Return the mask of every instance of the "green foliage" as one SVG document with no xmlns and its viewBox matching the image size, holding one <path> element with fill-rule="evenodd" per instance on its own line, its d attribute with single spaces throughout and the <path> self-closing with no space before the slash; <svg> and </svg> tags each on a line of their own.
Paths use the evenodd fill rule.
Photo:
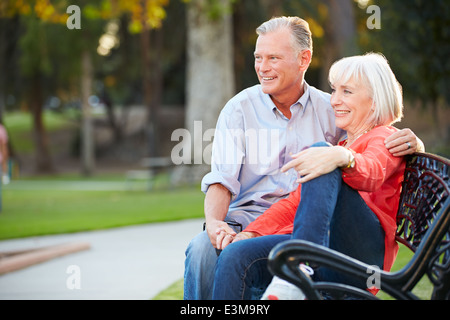
<svg viewBox="0 0 450 320">
<path fill-rule="evenodd" d="M 32 136 L 33 136 L 32 127 L 32 115 L 25 112 L 16 111 L 12 112 L 9 112 L 4 115 L 4 124 L 8 131 L 8 134 L 14 150 L 18 153 L 25 154 L 29 153 L 33 151 Z M 49 111 L 45 111 L 43 114 L 43 120 L 48 132 L 56 131 L 64 128 L 68 129 L 73 127 L 77 124 L 73 121 L 75 116 L 68 113 L 57 113 Z"/>
<path fill-rule="evenodd" d="M 183 0 L 181 1 L 189 5 L 199 6 L 201 12 L 205 12 L 206 14 L 212 21 L 220 19 L 223 15 L 227 14 L 231 14 L 233 11 L 233 4 L 239 0 Z"/>
<path fill-rule="evenodd" d="M 41 73 L 47 75 L 51 73 L 52 69 L 47 49 L 47 40 L 44 29 L 44 23 L 40 20 L 34 17 L 24 19 L 24 24 L 27 31 L 20 39 L 19 43 L 23 53 L 22 53 L 20 61 L 21 65 L 20 69 L 25 76 L 31 76 L 37 73 Z"/>
<path fill-rule="evenodd" d="M 223 15 L 232 13 L 232 7 L 233 3 L 237 0 L 222 1 L 224 0 L 208 0 L 207 3 L 207 13 L 211 20 L 215 20 L 220 19 Z"/>
<path fill-rule="evenodd" d="M 374 33 L 374 40 L 379 42 L 382 52 L 386 55 L 404 88 L 404 90 L 409 97 L 436 103 L 441 97 L 450 103 L 450 93 L 448 89 L 450 85 L 450 38 L 450 8 L 446 0 L 424 0 L 404 1 L 378 0 L 373 2 L 381 8 L 381 30 Z"/>
</svg>

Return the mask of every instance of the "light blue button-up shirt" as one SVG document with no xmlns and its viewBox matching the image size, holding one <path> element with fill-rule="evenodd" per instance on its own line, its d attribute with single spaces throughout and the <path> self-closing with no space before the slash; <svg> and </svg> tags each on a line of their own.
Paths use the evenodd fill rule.
<svg viewBox="0 0 450 320">
<path fill-rule="evenodd" d="M 285 197 L 298 186 L 296 182 L 297 174 L 293 169 L 283 174 L 279 169 L 293 158 L 289 157 L 316 142 L 326 141 L 334 145 L 345 135 L 344 131 L 335 127 L 334 112 L 330 104 L 330 95 L 315 88 L 305 83 L 305 91 L 298 101 L 290 107 L 291 113 L 291 119 L 287 118 L 278 110 L 268 94 L 263 93 L 259 84 L 244 90 L 231 99 L 222 110 L 217 123 L 212 150 L 211 171 L 202 179 L 202 190 L 205 194 L 210 184 L 220 183 L 232 193 L 232 199 L 227 218 L 240 223 L 245 227 L 279 199 Z"/>
</svg>

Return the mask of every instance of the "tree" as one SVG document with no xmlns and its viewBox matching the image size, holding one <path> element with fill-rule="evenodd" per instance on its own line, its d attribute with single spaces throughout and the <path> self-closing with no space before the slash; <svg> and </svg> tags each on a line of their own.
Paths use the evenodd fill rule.
<svg viewBox="0 0 450 320">
<path fill-rule="evenodd" d="M 131 17 L 128 28 L 131 33 L 140 33 L 141 45 L 142 77 L 142 87 L 144 100 L 144 104 L 147 108 L 147 116 L 148 124 L 147 129 L 150 155 L 154 156 L 157 150 L 156 146 L 158 121 L 158 110 L 160 89 L 153 90 L 155 81 L 152 75 L 152 68 L 153 66 L 150 54 L 152 43 L 159 43 L 157 42 L 150 42 L 150 30 L 161 27 L 161 22 L 165 17 L 165 12 L 163 6 L 167 5 L 168 0 L 119 0 L 111 2 L 103 0 L 97 2 L 96 5 L 90 3 L 85 6 L 85 15 L 92 20 L 99 19 L 114 19 L 128 13 Z M 85 92 L 82 94 L 85 108 L 83 125 L 83 172 L 87 175 L 91 175 L 93 168 L 94 154 L 92 127 L 89 111 L 86 99 L 89 95 L 86 91 L 91 87 L 91 59 L 89 53 L 85 51 L 82 53 L 83 79 L 82 87 Z M 155 52 L 159 52 L 156 47 Z"/>
<path fill-rule="evenodd" d="M 450 65 L 448 57 L 450 56 L 450 8 L 446 0 L 435 0 L 395 1 L 379 0 L 374 3 L 380 7 L 381 15 L 381 29 L 372 36 L 377 41 L 381 52 L 385 54 L 403 87 L 405 98 L 411 100 L 416 99 L 421 102 L 423 109 L 429 110 L 432 115 L 436 136 L 440 142 L 442 137 L 447 138 L 446 144 L 450 138 L 450 133 L 448 129 L 444 131 L 440 124 L 438 109 L 439 104 L 450 105 Z"/>
<path fill-rule="evenodd" d="M 188 164 L 196 164 L 192 168 L 182 167 L 179 177 L 184 177 L 190 173 L 195 182 L 199 180 L 209 169 L 211 155 L 204 146 L 211 143 L 212 135 L 206 136 L 209 129 L 214 129 L 220 111 L 226 103 L 234 94 L 233 43 L 232 37 L 231 0 L 192 0 L 187 3 L 187 56 L 188 60 L 186 82 L 186 92 L 187 96 L 185 126 L 193 139 L 185 139 L 183 150 L 192 153 Z"/>
<path fill-rule="evenodd" d="M 320 83 L 322 88 L 324 89 L 328 87 L 328 73 L 331 66 L 335 61 L 345 56 L 354 55 L 359 52 L 356 42 L 356 31 L 355 18 L 353 10 L 354 2 L 353 0 L 326 0 L 325 3 L 328 13 L 324 24 L 325 34 L 325 43 L 324 58 L 322 62 Z"/>
<path fill-rule="evenodd" d="M 357 37 L 354 8 L 355 4 L 355 0 L 321 0 L 315 1 L 313 5 L 310 1 L 305 0 L 292 2 L 287 1 L 290 12 L 294 12 L 309 23 L 313 39 L 313 56 L 311 66 L 305 77 L 311 76 L 312 69 L 320 68 L 317 82 L 319 87 L 323 90 L 329 89 L 328 80 L 328 73 L 331 66 L 335 61 L 345 56 L 352 55 L 359 53 L 359 49 L 357 43 Z"/>
<path fill-rule="evenodd" d="M 60 22 L 64 17 L 55 13 L 54 7 L 44 0 L 17 2 L 9 0 L 2 3 L 0 7 L 0 17 L 12 19 L 19 14 L 22 18 L 21 24 L 25 29 L 25 34 L 20 40 L 18 44 L 24 53 L 20 57 L 19 64 L 23 75 L 27 81 L 28 85 L 26 98 L 33 117 L 33 127 L 36 150 L 36 167 L 38 171 L 45 172 L 52 172 L 54 168 L 51 159 L 49 148 L 49 143 L 42 117 L 42 111 L 45 97 L 44 95 L 45 87 L 43 83 L 44 78 L 52 73 L 52 67 L 49 55 L 49 41 L 47 37 L 48 30 L 42 20 L 56 22 Z"/>
<path fill-rule="evenodd" d="M 93 128 L 88 99 L 92 91 L 92 86 L 95 69 L 93 58 L 96 45 L 102 32 L 101 30 L 106 21 L 126 15 L 130 16 L 129 32 L 138 33 L 144 31 L 144 39 L 149 29 L 158 28 L 165 17 L 163 6 L 167 4 L 169 0 L 116 0 L 78 1 L 76 5 L 69 5 L 63 0 L 56 1 L 44 0 L 26 0 L 22 1 L 6 0 L 0 6 L 0 17 L 12 18 L 18 16 L 27 27 L 25 35 L 21 38 L 22 46 L 22 69 L 31 81 L 29 104 L 33 115 L 36 141 L 37 167 L 38 171 L 52 171 L 51 158 L 44 124 L 42 122 L 42 112 L 45 96 L 43 77 L 53 72 L 56 61 L 69 60 L 69 65 L 74 60 L 67 57 L 51 56 L 50 51 L 55 47 L 71 47 L 70 57 L 77 56 L 78 74 L 70 73 L 71 77 L 80 79 L 79 91 L 82 98 L 82 153 L 83 173 L 87 175 L 92 173 L 94 166 Z M 65 27 L 60 43 L 52 47 L 45 36 L 49 30 L 55 29 L 56 25 Z M 144 91 L 147 87 L 148 78 L 144 77 Z M 150 50 L 150 47 L 143 47 L 143 52 Z M 148 117 L 154 122 L 156 118 L 152 115 Z M 67 15 L 66 9 L 72 16 Z M 65 41 L 70 38 L 70 42 Z"/>
</svg>

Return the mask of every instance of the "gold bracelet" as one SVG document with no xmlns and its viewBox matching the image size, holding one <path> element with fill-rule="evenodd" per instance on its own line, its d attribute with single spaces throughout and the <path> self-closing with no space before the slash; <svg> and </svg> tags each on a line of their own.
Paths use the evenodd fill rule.
<svg viewBox="0 0 450 320">
<path fill-rule="evenodd" d="M 352 152 L 349 149 L 350 154 L 349 155 L 349 160 L 347 166 L 346 165 L 345 169 L 354 168 L 355 164 L 355 158 Z"/>
</svg>

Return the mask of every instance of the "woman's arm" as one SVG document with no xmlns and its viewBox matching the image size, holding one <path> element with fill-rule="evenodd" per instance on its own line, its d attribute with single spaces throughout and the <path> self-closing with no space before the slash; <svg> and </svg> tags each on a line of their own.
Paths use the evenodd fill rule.
<svg viewBox="0 0 450 320">
<path fill-rule="evenodd" d="M 392 135 L 393 128 L 382 127 L 378 127 L 352 144 L 350 150 L 341 146 L 309 148 L 293 156 L 294 159 L 284 166 L 281 170 L 284 172 L 292 168 L 296 170 L 301 177 L 298 182 L 303 183 L 313 179 L 321 175 L 329 173 L 337 168 L 341 168 L 346 173 L 343 177 L 347 176 L 352 177 L 361 177 L 362 188 L 351 186 L 358 190 L 373 191 L 382 184 L 386 177 L 393 173 L 386 170 L 396 169 L 403 160 L 403 157 L 399 157 L 392 154 L 385 146 L 385 140 Z"/>
<path fill-rule="evenodd" d="M 292 156 L 294 159 L 282 167 L 281 171 L 284 172 L 292 168 L 296 170 L 300 176 L 298 180 L 299 183 L 303 183 L 333 171 L 337 168 L 342 168 L 348 166 L 350 160 L 352 155 L 351 151 L 341 146 L 334 146 L 330 147 L 317 147 L 309 148 Z"/>
<path fill-rule="evenodd" d="M 360 191 L 372 192 L 378 190 L 381 186 L 391 175 L 397 171 L 404 159 L 403 157 L 394 156 L 384 146 L 384 140 L 383 136 L 373 136 L 368 142 L 366 147 L 361 153 L 357 148 L 355 153 L 354 151 L 355 163 L 354 168 L 347 169 L 343 169 L 343 181 L 353 188 Z"/>
<path fill-rule="evenodd" d="M 301 191 L 300 187 L 294 191 L 286 198 L 282 199 L 275 203 L 261 215 L 247 226 L 244 231 L 235 235 L 228 232 L 220 228 L 216 229 L 217 237 L 217 249 L 223 249 L 230 243 L 259 236 L 292 232 L 294 217 L 299 204 Z"/>
</svg>

